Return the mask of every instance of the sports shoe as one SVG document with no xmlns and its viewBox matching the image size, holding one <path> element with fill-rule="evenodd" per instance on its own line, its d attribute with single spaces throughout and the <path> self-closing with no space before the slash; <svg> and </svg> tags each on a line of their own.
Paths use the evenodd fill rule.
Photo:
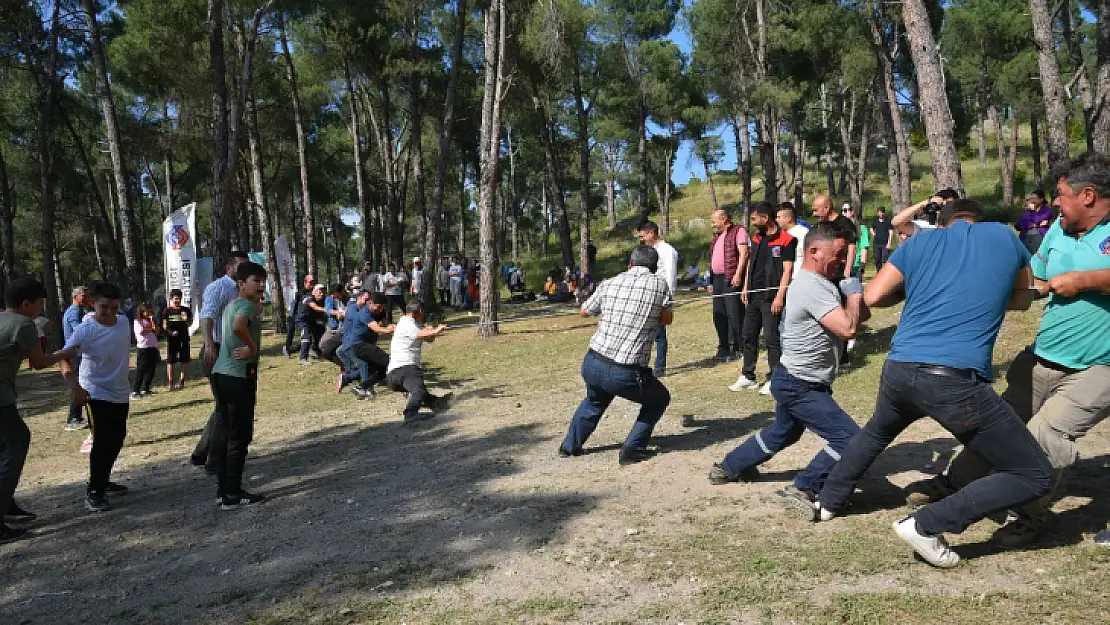
<svg viewBox="0 0 1110 625">
<path fill-rule="evenodd" d="M 111 506 L 107 497 L 103 491 L 99 491 L 87 490 L 85 500 L 85 507 L 89 510 L 95 512 L 103 512 L 111 510 Z"/>
<path fill-rule="evenodd" d="M 153 396 L 157 394 L 155 391 L 151 390 L 147 390 L 143 391 L 142 395 L 145 396 Z"/>
<path fill-rule="evenodd" d="M 760 388 L 759 393 L 760 395 L 767 396 L 771 396 L 771 383 L 768 381 Z"/>
<path fill-rule="evenodd" d="M 1098 546 L 1106 547 L 1110 547 L 1110 528 L 1101 531 L 1096 534 L 1093 539 L 1094 544 Z"/>
<path fill-rule="evenodd" d="M 92 435 L 90 433 L 80 447 L 78 452 L 86 454 L 91 453 L 93 445 L 94 440 Z"/>
<path fill-rule="evenodd" d="M 133 391 L 130 395 L 130 399 L 134 400 L 142 398 L 142 394 L 134 392 Z"/>
<path fill-rule="evenodd" d="M 912 483 L 905 488 L 907 505 L 915 508 L 927 505 L 941 500 L 956 492 L 946 475 L 942 474 Z"/>
<path fill-rule="evenodd" d="M 811 492 L 803 491 L 791 485 L 775 492 L 783 504 L 787 507 L 789 511 L 795 514 L 805 521 L 814 522 L 818 520 L 820 511 L 816 496 Z"/>
<path fill-rule="evenodd" d="M 87 422 L 83 419 L 79 419 L 75 420 L 67 420 L 64 426 L 64 430 L 69 431 L 77 431 L 83 429 L 87 427 Z"/>
<path fill-rule="evenodd" d="M 0 544 L 5 544 L 25 538 L 31 535 L 30 530 L 19 528 L 14 528 L 1 524 L 0 525 Z"/>
<path fill-rule="evenodd" d="M 226 495 L 222 497 L 220 504 L 220 509 L 226 511 L 233 510 L 263 502 L 267 499 L 264 495 L 256 494 L 252 494 L 245 491 L 238 494 Z"/>
<path fill-rule="evenodd" d="M 22 508 L 12 500 L 8 510 L 3 516 L 3 522 L 12 523 L 25 523 L 33 521 L 37 518 L 37 515 Z"/>
<path fill-rule="evenodd" d="M 708 474 L 708 478 L 711 484 L 716 485 L 722 485 L 730 483 L 750 483 L 758 480 L 760 473 L 756 467 L 749 467 L 742 471 L 740 475 L 735 476 L 730 473 L 719 463 L 715 463 Z"/>
<path fill-rule="evenodd" d="M 108 493 L 115 495 L 126 495 L 129 491 L 128 487 L 124 485 L 109 481 L 106 486 L 104 490 L 107 494 Z"/>
<path fill-rule="evenodd" d="M 745 389 L 758 387 L 757 381 L 747 378 L 742 373 L 738 378 L 736 382 L 728 387 L 729 390 L 735 392 L 739 392 Z"/>
<path fill-rule="evenodd" d="M 308 359 L 300 359 L 299 361 L 299 365 L 304 366 L 310 366 L 312 362 Z"/>
<path fill-rule="evenodd" d="M 1034 523 L 1028 518 L 1018 517 L 999 528 L 991 537 L 991 541 L 1005 548 L 1019 548 L 1027 546 L 1037 541 L 1041 534 L 1042 526 Z"/>
<path fill-rule="evenodd" d="M 453 396 L 453 393 L 449 392 L 441 396 L 433 397 L 431 401 L 433 411 L 438 412 L 446 411 L 450 407 Z"/>
<path fill-rule="evenodd" d="M 838 512 L 830 510 L 819 505 L 819 501 L 818 500 L 819 516 L 819 520 L 823 522 L 830 521 L 838 516 Z"/>
<path fill-rule="evenodd" d="M 567 450 L 561 443 L 558 449 L 558 456 L 563 458 L 574 457 L 583 455 L 583 449 L 571 450 Z"/>
<path fill-rule="evenodd" d="M 681 425 L 688 428 L 691 427 L 695 427 L 695 419 L 694 415 L 690 414 L 684 414 L 681 418 Z"/>
<path fill-rule="evenodd" d="M 896 534 L 913 548 L 915 552 L 931 565 L 940 568 L 953 568 L 959 564 L 959 556 L 950 549 L 945 539 L 940 535 L 929 536 L 922 533 L 918 528 L 916 520 L 910 515 L 901 520 L 894 522 L 892 526 Z"/>
<path fill-rule="evenodd" d="M 658 452 L 645 448 L 622 448 L 619 453 L 618 462 L 619 466 L 626 466 L 647 460 L 655 456 Z"/>
<path fill-rule="evenodd" d="M 370 387 L 360 387 L 352 387 L 352 393 L 357 399 L 361 400 L 372 399 L 376 397 L 376 392 Z"/>
<path fill-rule="evenodd" d="M 714 361 L 718 363 L 724 363 L 730 361 L 730 354 L 726 351 L 718 351 L 713 358 Z"/>
</svg>

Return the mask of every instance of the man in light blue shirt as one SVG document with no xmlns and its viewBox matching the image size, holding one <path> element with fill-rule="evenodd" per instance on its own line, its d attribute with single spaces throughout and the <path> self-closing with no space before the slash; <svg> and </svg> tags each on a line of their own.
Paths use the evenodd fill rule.
<svg viewBox="0 0 1110 625">
<path fill-rule="evenodd" d="M 89 292 L 85 286 L 75 286 L 71 292 L 72 304 L 64 311 L 62 325 L 64 340 L 68 341 L 78 325 L 82 323 L 91 310 Z M 78 430 L 88 428 L 89 425 L 84 417 L 82 407 L 71 400 L 69 407 L 68 416 L 65 426 L 65 430 Z M 81 358 L 77 357 L 72 363 L 75 368 L 79 368 Z"/>
</svg>

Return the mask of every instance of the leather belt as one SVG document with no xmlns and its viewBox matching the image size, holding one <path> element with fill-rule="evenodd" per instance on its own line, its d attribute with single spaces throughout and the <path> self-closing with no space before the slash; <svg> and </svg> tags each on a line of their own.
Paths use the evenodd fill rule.
<svg viewBox="0 0 1110 625">
<path fill-rule="evenodd" d="M 970 369 L 961 369 L 940 365 L 924 364 L 919 367 L 920 371 L 927 374 L 963 379 L 973 382 L 977 382 L 983 378 L 977 371 Z"/>
</svg>

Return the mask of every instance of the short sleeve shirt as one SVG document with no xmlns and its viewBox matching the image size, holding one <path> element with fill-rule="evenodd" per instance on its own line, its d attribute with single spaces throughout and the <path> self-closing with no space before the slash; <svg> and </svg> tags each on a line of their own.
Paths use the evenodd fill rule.
<svg viewBox="0 0 1110 625">
<path fill-rule="evenodd" d="M 842 296 L 837 285 L 826 278 L 810 271 L 802 271 L 795 276 L 783 310 L 781 340 L 782 349 L 781 364 L 795 378 L 818 384 L 831 385 L 837 373 L 843 340 L 828 330 L 820 323 L 821 319 L 842 305 Z"/>
<path fill-rule="evenodd" d="M 221 343 L 219 355 L 212 371 L 224 375 L 241 378 L 247 378 L 252 376 L 257 367 L 258 358 L 257 353 L 251 360 L 241 360 L 233 357 L 234 350 L 247 344 L 234 334 L 233 325 L 235 318 L 240 315 L 247 316 L 249 332 L 255 346 L 259 345 L 261 334 L 261 323 L 258 304 L 248 299 L 237 298 L 225 307 L 221 324 L 224 339 Z"/>
<path fill-rule="evenodd" d="M 129 403 L 129 389 L 128 376 L 131 340 L 131 322 L 121 313 L 113 326 L 103 325 L 94 318 L 78 326 L 65 345 L 66 349 L 75 348 L 81 356 L 78 374 L 79 383 L 92 399 L 114 403 Z"/>
<path fill-rule="evenodd" d="M 28 352 L 39 345 L 36 328 L 32 320 L 24 315 L 5 311 L 0 313 L 0 406 L 9 406 L 17 403 L 16 383 L 19 369 Z"/>
<path fill-rule="evenodd" d="M 974 370 L 987 380 L 993 380 L 992 352 L 1018 272 L 1029 263 L 1029 254 L 1012 229 L 1001 223 L 971 223 L 960 220 L 948 227 L 929 230 L 908 239 L 897 248 L 889 260 L 904 276 L 905 303 L 888 358 L 900 362 L 913 362 Z"/>
<path fill-rule="evenodd" d="M 873 241 L 874 245 L 882 247 L 888 245 L 892 228 L 890 221 L 885 219 L 881 220 L 875 218 L 870 227 L 875 231 Z"/>
<path fill-rule="evenodd" d="M 386 373 L 405 366 L 420 366 L 423 340 L 417 336 L 421 328 L 411 316 L 405 315 L 397 324 L 391 341 L 389 362 Z"/>
<path fill-rule="evenodd" d="M 170 340 L 182 340 L 188 337 L 189 327 L 192 322 L 192 313 L 189 307 L 175 307 L 169 306 L 164 309 L 162 316 L 166 328 L 170 334 Z"/>
<path fill-rule="evenodd" d="M 1110 365 L 1110 295 L 1095 291 L 1085 291 L 1069 299 L 1054 293 L 1049 296 L 1035 342 L 1035 353 L 1042 358 L 1070 368 L 1083 369 L 1098 365 Z M 1030 262 L 1034 277 L 1046 281 L 1065 272 L 1103 270 L 1110 269 L 1110 221 L 1104 221 L 1081 237 L 1068 236 L 1058 221 L 1049 229 L 1037 253 Z"/>
</svg>

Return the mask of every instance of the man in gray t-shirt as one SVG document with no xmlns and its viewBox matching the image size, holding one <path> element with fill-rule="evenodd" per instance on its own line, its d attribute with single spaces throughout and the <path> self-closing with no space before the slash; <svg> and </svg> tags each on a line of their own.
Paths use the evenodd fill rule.
<svg viewBox="0 0 1110 625">
<path fill-rule="evenodd" d="M 800 439 L 807 428 L 828 443 L 795 478 L 794 484 L 777 492 L 786 504 L 809 520 L 816 520 L 817 510 L 815 503 L 827 476 L 840 457 L 840 453 L 859 430 L 858 425 L 836 403 L 832 396 L 831 385 L 837 373 L 839 355 L 844 341 L 855 336 L 859 325 L 870 316 L 862 300 L 862 285 L 857 278 L 841 279 L 848 256 L 848 242 L 834 224 L 820 223 L 806 234 L 803 267 L 790 286 L 783 313 L 781 339 L 783 354 L 779 366 L 771 374 L 771 392 L 776 401 L 775 421 L 737 447 L 709 472 L 709 481 L 714 484 L 756 480 L 759 475 L 758 466 Z"/>
</svg>

